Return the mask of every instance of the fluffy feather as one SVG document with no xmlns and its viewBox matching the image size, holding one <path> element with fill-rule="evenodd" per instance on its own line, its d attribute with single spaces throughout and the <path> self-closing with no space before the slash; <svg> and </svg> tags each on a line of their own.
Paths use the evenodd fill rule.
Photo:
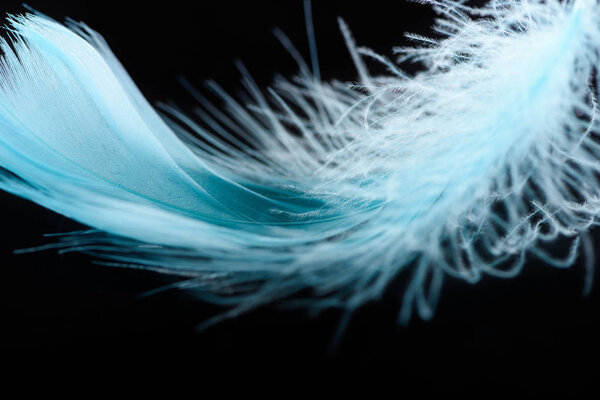
<svg viewBox="0 0 600 400">
<path fill-rule="evenodd" d="M 193 288 L 206 300 L 233 306 L 229 316 L 279 298 L 312 308 L 342 307 L 350 311 L 382 294 L 389 282 L 402 272 L 407 278 L 400 321 L 408 321 L 414 309 L 421 318 L 431 318 L 445 275 L 475 283 L 485 274 L 511 278 L 519 273 L 527 253 L 559 268 L 574 262 L 582 241 L 586 246 L 589 264 L 593 254 L 586 233 L 600 209 L 600 146 L 595 99 L 600 38 L 600 9 L 595 1 L 493 0 L 483 8 L 471 8 L 462 1 L 428 1 L 440 15 L 435 28 L 441 40 L 408 35 L 421 46 L 396 49 L 397 64 L 369 50 L 356 47 L 347 27 L 340 23 L 362 84 L 323 83 L 306 65 L 283 34 L 277 34 L 299 63 L 299 75 L 291 80 L 279 78 L 265 95 L 240 65 L 251 103 L 241 105 L 213 82 L 208 85 L 223 101 L 223 107 L 215 107 L 194 91 L 203 109 L 198 122 L 167 106 L 162 117 L 148 104 L 100 36 L 82 23 L 59 24 L 41 15 L 11 17 L 12 44 L 1 42 L 4 55 L 0 67 L 0 187 L 94 228 L 66 236 L 55 246 L 94 254 L 119 265 L 148 268 L 188 277 L 178 287 Z M 388 66 L 389 76 L 371 76 L 362 60 L 366 56 Z M 572 247 L 560 256 L 547 247 L 560 237 L 572 238 Z M 422 72 L 410 76 L 400 68 L 405 61 L 422 63 Z"/>
</svg>

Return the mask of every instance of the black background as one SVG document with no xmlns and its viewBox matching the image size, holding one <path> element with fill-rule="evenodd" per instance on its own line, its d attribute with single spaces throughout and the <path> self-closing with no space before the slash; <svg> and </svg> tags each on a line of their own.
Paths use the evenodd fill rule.
<svg viewBox="0 0 600 400">
<path fill-rule="evenodd" d="M 15 256 L 12 250 L 49 242 L 41 235 L 79 228 L 76 223 L 6 193 L 0 193 L 3 238 L 0 248 L 0 287 L 2 322 L 0 344 L 5 352 L 34 353 L 117 353 L 125 355 L 138 350 L 212 359 L 309 360 L 392 359 L 394 368 L 405 370 L 405 375 L 439 383 L 484 382 L 494 386 L 521 380 L 534 391 L 548 385 L 548 374 L 559 377 L 551 382 L 568 393 L 582 387 L 565 381 L 565 373 L 579 375 L 583 381 L 594 382 L 600 335 L 600 280 L 596 280 L 590 297 L 582 296 L 584 270 L 579 264 L 568 270 L 557 270 L 531 260 L 520 278 L 509 280 L 486 278 L 476 286 L 447 279 L 436 316 L 432 322 L 414 321 L 408 329 L 395 325 L 400 295 L 391 290 L 383 301 L 364 307 L 351 322 L 336 351 L 330 351 L 330 343 L 340 315 L 334 310 L 313 318 L 298 312 L 280 311 L 270 306 L 199 333 L 194 326 L 217 310 L 199 302 L 186 292 L 172 291 L 148 297 L 140 294 L 175 280 L 155 273 L 95 266 L 91 257 L 75 254 L 60 255 L 52 251 Z M 296 71 L 295 65 L 270 32 L 275 25 L 283 29 L 308 59 L 301 1 L 220 2 L 209 6 L 201 2 L 169 1 L 161 4 L 105 1 L 31 1 L 27 4 L 60 20 L 65 16 L 84 21 L 103 35 L 150 101 L 172 101 L 188 110 L 194 103 L 176 81 L 181 73 L 201 88 L 203 80 L 213 78 L 234 93 L 241 87 L 233 61 L 240 58 L 264 88 L 276 72 L 289 76 Z M 433 15 L 428 7 L 402 1 L 382 2 L 314 1 L 314 18 L 324 78 L 356 79 L 337 26 L 337 15 L 346 18 L 358 42 L 390 56 L 392 46 L 406 43 L 402 36 L 405 31 L 427 34 Z M 13 13 L 24 12 L 18 1 L 1 1 L 2 11 Z"/>
</svg>

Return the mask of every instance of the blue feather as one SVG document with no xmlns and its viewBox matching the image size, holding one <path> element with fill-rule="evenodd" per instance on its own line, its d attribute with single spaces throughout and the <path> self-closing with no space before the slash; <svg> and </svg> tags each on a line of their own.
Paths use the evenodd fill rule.
<svg viewBox="0 0 600 400">
<path fill-rule="evenodd" d="M 99 34 L 79 22 L 62 25 L 40 14 L 10 17 L 13 43 L 1 42 L 4 55 L 0 65 L 0 187 L 91 227 L 89 231 L 64 236 L 55 247 L 97 255 L 116 265 L 147 268 L 188 277 L 178 287 L 195 288 L 204 299 L 233 306 L 229 316 L 281 298 L 316 309 L 340 306 L 350 311 L 380 296 L 390 281 L 400 274 L 408 275 L 400 321 L 407 322 L 415 309 L 422 319 L 432 317 L 445 275 L 475 283 L 485 274 L 506 277 L 517 276 L 528 254 L 559 268 L 572 265 L 583 242 L 589 267 L 594 261 L 587 232 L 600 208 L 600 132 L 596 116 L 597 70 L 600 41 L 600 9 L 594 1 L 494 0 L 482 8 L 472 8 L 459 1 L 428 1 L 441 16 L 435 28 L 441 39 L 407 35 L 422 46 L 396 49 L 398 64 L 355 44 L 346 24 L 339 22 L 362 83 L 355 85 L 320 81 L 314 35 L 310 35 L 313 72 L 309 69 L 283 33 L 276 34 L 299 63 L 299 75 L 293 80 L 278 78 L 266 94 L 259 89 L 243 66 L 239 65 L 250 100 L 241 105 L 212 81 L 208 86 L 224 103 L 219 109 L 190 87 L 203 109 L 195 119 L 170 106 L 162 106 L 162 115 L 147 102 Z M 363 58 L 371 58 L 389 68 L 390 76 L 371 76 Z M 560 256 L 547 246 L 563 236 L 573 240 L 569 253 Z M 422 64 L 422 71 L 412 76 L 401 69 L 408 61 Z M 310 290 L 310 297 L 295 297 Z"/>
</svg>

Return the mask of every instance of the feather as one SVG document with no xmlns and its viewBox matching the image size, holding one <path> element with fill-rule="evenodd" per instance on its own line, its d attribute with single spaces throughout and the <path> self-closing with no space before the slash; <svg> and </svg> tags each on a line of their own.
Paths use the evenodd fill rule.
<svg viewBox="0 0 600 400">
<path fill-rule="evenodd" d="M 583 245 L 590 267 L 593 253 L 587 232 L 600 209 L 600 130 L 596 118 L 597 68 L 600 49 L 600 9 L 594 0 L 494 0 L 479 9 L 468 6 L 464 1 L 426 0 L 438 13 L 435 38 L 408 35 L 417 46 L 395 49 L 397 64 L 355 43 L 346 24 L 339 22 L 362 82 L 355 85 L 320 81 L 315 41 L 311 33 L 312 72 L 282 32 L 275 33 L 299 64 L 299 75 L 293 79 L 277 78 L 268 93 L 262 92 L 240 64 L 249 101 L 242 105 L 212 81 L 207 85 L 224 103 L 216 107 L 189 86 L 203 108 L 194 118 L 164 104 L 160 113 L 147 102 L 100 35 L 81 23 L 60 24 L 38 13 L 10 17 L 11 43 L 1 42 L 4 55 L 0 65 L 0 187 L 91 227 L 89 231 L 63 235 L 53 247 L 96 255 L 112 265 L 146 268 L 186 277 L 177 287 L 195 290 L 205 300 L 231 306 L 228 317 L 276 300 L 317 310 L 338 307 L 350 311 L 380 296 L 394 278 L 406 282 L 399 321 L 408 322 L 415 310 L 422 319 L 431 318 L 446 275 L 475 284 L 484 275 L 515 277 L 531 255 L 555 267 L 570 267 Z M 364 58 L 382 63 L 390 71 L 388 76 L 371 76 Z M 553 248 L 558 238 L 568 238 L 572 244 L 562 255 Z M 413 62 L 423 66 L 416 75 L 403 72 L 402 65 Z M 306 21 L 312 33 L 310 11 Z"/>
</svg>

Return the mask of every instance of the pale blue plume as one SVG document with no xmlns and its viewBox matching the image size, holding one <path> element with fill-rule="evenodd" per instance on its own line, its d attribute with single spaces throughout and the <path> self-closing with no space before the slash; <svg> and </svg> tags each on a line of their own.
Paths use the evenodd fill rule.
<svg viewBox="0 0 600 400">
<path fill-rule="evenodd" d="M 400 321 L 408 321 L 414 309 L 421 318 L 431 318 L 445 275 L 475 283 L 485 274 L 503 277 L 517 276 L 527 256 L 536 256 L 551 266 L 566 267 L 573 263 L 583 242 L 589 266 L 594 255 L 586 233 L 600 210 L 600 128 L 595 116 L 600 44 L 600 8 L 595 1 L 493 0 L 484 8 L 471 8 L 462 1 L 427 1 L 439 14 L 435 29 L 443 40 L 410 35 L 420 46 L 396 49 L 398 64 L 366 48 L 356 47 L 345 23 L 339 22 L 360 77 L 360 85 L 320 81 L 315 46 L 311 71 L 285 36 L 276 34 L 299 63 L 299 75 L 290 81 L 279 77 L 268 91 L 261 91 L 240 64 L 250 101 L 241 105 L 213 82 L 208 85 L 224 102 L 214 106 L 191 88 L 203 108 L 194 119 L 166 105 L 161 116 L 144 98 L 101 37 L 82 23 L 61 24 L 40 15 L 10 17 L 11 43 L 1 42 L 4 55 L 0 67 L 0 187 L 94 228 L 62 237 L 57 247 L 94 254 L 119 265 L 152 269 L 187 277 L 178 287 L 194 288 L 203 299 L 232 306 L 229 316 L 278 299 L 317 310 L 336 306 L 351 311 L 381 295 L 392 278 L 406 282 Z M 363 58 L 384 64 L 390 71 L 388 76 L 371 76 Z M 550 245 L 565 236 L 573 241 L 567 254 L 557 254 Z M 411 76 L 400 68 L 406 62 L 422 63 L 422 72 Z"/>
</svg>

